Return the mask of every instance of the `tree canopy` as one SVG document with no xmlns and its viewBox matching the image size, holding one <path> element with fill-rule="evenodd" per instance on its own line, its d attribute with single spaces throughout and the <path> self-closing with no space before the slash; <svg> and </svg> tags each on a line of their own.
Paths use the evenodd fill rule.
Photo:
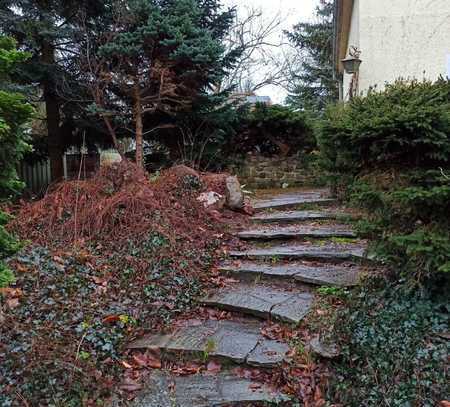
<svg viewBox="0 0 450 407">
<path fill-rule="evenodd" d="M 322 111 L 328 103 L 338 99 L 338 86 L 333 77 L 333 64 L 332 59 L 333 41 L 333 10 L 334 2 L 330 0 L 322 0 L 316 10 L 316 22 L 301 22 L 294 26 L 292 31 L 286 33 L 290 41 L 297 49 L 300 55 L 298 66 L 294 67 L 291 79 L 292 83 L 287 101 L 291 107 L 314 111 Z"/>
</svg>

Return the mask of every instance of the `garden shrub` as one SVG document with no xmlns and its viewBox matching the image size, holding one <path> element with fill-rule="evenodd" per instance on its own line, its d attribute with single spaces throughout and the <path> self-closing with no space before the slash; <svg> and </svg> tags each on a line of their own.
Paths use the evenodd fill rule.
<svg viewBox="0 0 450 407">
<path fill-rule="evenodd" d="M 240 153 L 257 152 L 266 156 L 281 155 L 292 155 L 301 152 L 306 154 L 311 152 L 317 147 L 313 133 L 312 126 L 306 113 L 295 111 L 287 107 L 278 105 L 268 106 L 264 104 L 256 104 L 242 119 L 236 135 L 231 141 L 230 146 L 236 153 Z"/>
<path fill-rule="evenodd" d="M 401 166 L 428 167 L 439 165 L 447 165 L 450 161 L 450 80 L 439 79 L 436 83 L 413 81 L 399 81 L 387 86 L 383 92 L 371 91 L 364 97 L 357 97 L 344 105 L 340 104 L 330 107 L 326 113 L 319 139 L 321 150 L 327 163 L 333 170 L 356 173 L 369 168 Z"/>
<path fill-rule="evenodd" d="M 359 226 L 360 231 L 374 240 L 374 252 L 394 270 L 397 277 L 409 277 L 413 282 L 434 283 L 441 280 L 448 270 L 450 234 L 450 128 L 450 80 L 440 79 L 434 83 L 426 81 L 396 81 L 381 92 L 370 91 L 367 96 L 354 98 L 345 105 L 339 104 L 329 108 L 322 123 L 318 139 L 323 165 L 334 174 L 335 190 L 344 198 L 348 199 L 351 203 L 368 211 L 368 216 Z"/>
<path fill-rule="evenodd" d="M 356 225 L 360 236 L 369 239 L 371 251 L 387 271 L 382 278 L 376 277 L 369 278 L 347 299 L 346 306 L 337 312 L 333 336 L 342 340 L 342 357 L 333 363 L 336 374 L 330 389 L 332 400 L 346 406 L 436 406 L 448 396 L 448 371 L 445 360 L 450 343 L 437 335 L 448 330 L 449 303 L 448 299 L 450 258 L 450 81 L 441 79 L 436 82 L 398 82 L 387 86 L 384 92 L 371 92 L 365 97 L 358 97 L 345 104 L 333 105 L 327 111 L 318 135 L 322 164 L 334 176 L 331 180 L 339 197 L 367 213 Z"/>
<path fill-rule="evenodd" d="M 16 165 L 23 156 L 29 149 L 27 142 L 28 138 L 23 128 L 28 122 L 33 112 L 33 108 L 27 103 L 23 95 L 8 89 L 14 87 L 10 78 L 16 66 L 28 59 L 29 54 L 16 50 L 16 43 L 12 38 L 0 36 L 0 202 L 10 198 L 14 194 L 20 191 L 22 184 L 18 179 L 16 171 Z M 12 254 L 20 247 L 15 240 L 5 229 L 5 225 L 10 217 L 0 210 L 0 288 L 8 285 L 14 281 L 12 273 L 3 261 L 5 257 Z"/>
</svg>

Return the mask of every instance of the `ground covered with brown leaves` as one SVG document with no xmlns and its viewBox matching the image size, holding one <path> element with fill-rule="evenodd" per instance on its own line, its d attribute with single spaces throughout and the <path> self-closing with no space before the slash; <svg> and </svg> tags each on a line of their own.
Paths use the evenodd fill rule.
<svg viewBox="0 0 450 407">
<path fill-rule="evenodd" d="M 190 319 L 236 319 L 240 315 L 199 307 L 197 301 L 209 287 L 225 288 L 235 282 L 219 274 L 214 267 L 215 262 L 226 254 L 228 246 L 239 245 L 227 231 L 247 222 L 247 216 L 216 207 L 206 208 L 197 199 L 202 192 L 213 191 L 224 194 L 225 174 L 199 174 L 186 167 L 176 167 L 153 177 L 127 162 L 116 166 L 103 169 L 91 179 L 83 181 L 67 181 L 54 186 L 41 200 L 22 204 L 10 229 L 29 244 L 9 262 L 18 280 L 9 288 L 3 289 L 0 298 L 0 406 L 53 406 L 76 407 L 107 406 L 118 400 L 131 399 L 141 389 L 152 369 L 166 369 L 177 375 L 189 375 L 201 372 L 218 373 L 223 367 L 216 361 L 162 361 L 158 354 L 126 350 L 126 343 L 146 333 L 157 332 L 169 326 L 173 328 Z M 308 340 L 309 331 L 267 322 L 262 333 L 268 338 L 286 340 L 292 347 L 291 362 L 271 371 L 238 367 L 234 369 L 234 374 L 268 383 L 301 400 L 305 406 L 322 407 L 328 374 L 324 366 L 311 358 L 301 345 Z"/>
<path fill-rule="evenodd" d="M 202 191 L 222 188 L 222 176 L 199 176 L 185 168 L 167 171 L 153 178 L 130 163 L 124 163 L 112 168 L 102 169 L 94 178 L 84 181 L 69 181 L 58 184 L 40 201 L 23 204 L 10 228 L 22 239 L 27 239 L 30 244 L 10 262 L 17 278 L 16 284 L 2 291 L 0 362 L 0 405 L 75 406 L 104 405 L 113 395 L 122 392 L 119 385 L 127 365 L 122 359 L 123 345 L 144 330 L 156 330 L 172 321 L 176 316 L 189 311 L 210 281 L 213 261 L 222 255 L 220 245 L 224 235 L 225 223 L 220 217 L 241 216 L 207 209 L 196 199 Z"/>
</svg>

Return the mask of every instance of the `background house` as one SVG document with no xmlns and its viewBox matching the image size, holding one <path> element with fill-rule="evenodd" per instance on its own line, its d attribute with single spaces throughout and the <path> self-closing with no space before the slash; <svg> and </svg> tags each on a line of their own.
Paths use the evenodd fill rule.
<svg viewBox="0 0 450 407">
<path fill-rule="evenodd" d="M 450 77 L 450 0 L 335 0 L 335 26 L 334 61 L 336 74 L 341 83 L 341 99 L 348 99 L 352 76 L 344 72 L 341 60 L 349 56 L 349 47 L 354 46 L 360 50 L 362 63 L 359 70 L 358 91 L 365 93 L 372 85 L 381 90 L 386 82 L 392 82 L 399 77 L 436 80 L 440 75 Z"/>
</svg>

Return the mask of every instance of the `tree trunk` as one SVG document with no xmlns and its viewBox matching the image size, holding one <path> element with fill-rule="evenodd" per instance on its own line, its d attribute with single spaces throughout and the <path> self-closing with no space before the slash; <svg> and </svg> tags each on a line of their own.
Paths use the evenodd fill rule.
<svg viewBox="0 0 450 407">
<path fill-rule="evenodd" d="M 46 116 L 48 139 L 47 137 L 49 160 L 50 158 L 51 174 L 52 181 L 57 181 L 63 178 L 64 174 L 63 161 L 63 155 L 64 151 L 60 131 L 60 105 L 56 93 L 54 80 L 50 77 L 50 73 L 47 71 L 47 76 L 43 83 L 43 93 L 46 109 Z M 42 63 L 47 65 L 47 70 L 51 69 L 55 64 L 55 50 L 54 45 L 45 40 L 42 45 Z"/>
<path fill-rule="evenodd" d="M 139 167 L 143 168 L 144 165 L 143 160 L 143 132 L 142 111 L 142 107 L 139 86 L 137 82 L 135 82 L 134 91 L 134 109 L 136 137 L 135 142 L 136 140 L 136 163 Z"/>
</svg>

